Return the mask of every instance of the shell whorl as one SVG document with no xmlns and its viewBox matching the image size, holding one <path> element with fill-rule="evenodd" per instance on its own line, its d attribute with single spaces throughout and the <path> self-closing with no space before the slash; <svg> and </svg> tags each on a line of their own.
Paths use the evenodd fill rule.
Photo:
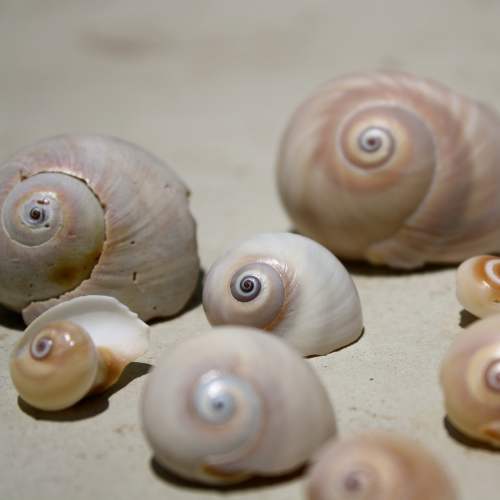
<svg viewBox="0 0 500 500">
<path fill-rule="evenodd" d="M 496 447 L 500 447 L 500 318 L 497 314 L 475 322 L 470 326 L 455 340 L 442 362 L 440 377 L 445 403 L 448 418 L 455 427 L 465 434 L 478 440 L 487 442 Z"/>
<path fill-rule="evenodd" d="M 378 431 L 359 435 L 330 442 L 322 449 L 308 475 L 307 492 L 309 500 L 398 500 L 403 498 L 409 500 L 457 500 L 455 489 L 447 473 L 428 451 L 413 441 L 401 436 Z"/>
<path fill-rule="evenodd" d="M 314 355 L 325 354 L 353 342 L 361 335 L 363 324 L 360 300 L 355 285 L 343 265 L 326 249 L 314 241 L 299 235 L 287 233 L 266 233 L 256 235 L 236 245 L 213 264 L 207 274 L 203 291 L 203 306 L 210 323 L 214 325 L 230 324 L 250 326 L 263 329 L 279 336 L 294 346 L 304 355 Z"/>
<path fill-rule="evenodd" d="M 500 156 L 500 149 L 495 138 L 500 131 L 500 119 L 481 104 L 454 93 L 438 83 L 399 73 L 372 73 L 339 78 L 321 88 L 295 112 L 283 137 L 278 163 L 278 184 L 282 199 L 298 230 L 322 243 L 340 256 L 407 268 L 417 267 L 428 261 L 455 262 L 471 255 L 471 248 L 500 248 L 500 233 L 490 234 L 496 228 L 492 217 L 480 213 L 479 204 L 486 197 L 500 211 L 500 202 L 496 201 L 491 183 L 497 185 L 494 167 Z"/>
<path fill-rule="evenodd" d="M 307 363 L 281 340 L 257 330 L 243 327 L 220 327 L 182 343 L 162 357 L 145 384 L 142 396 L 141 412 L 143 429 L 158 461 L 167 468 L 184 477 L 207 483 L 235 482 L 252 475 L 278 475 L 299 467 L 329 437 L 335 433 L 335 419 L 326 392 Z M 307 435 L 301 431 L 305 428 L 309 429 Z"/>
<path fill-rule="evenodd" d="M 0 292 L 0 302 L 18 310 L 22 309 L 25 320 L 29 322 L 45 310 L 63 301 L 82 295 L 112 295 L 138 313 L 143 319 L 174 314 L 182 308 L 193 293 L 198 278 L 199 268 L 194 221 L 188 209 L 188 191 L 184 184 L 165 163 L 135 145 L 112 137 L 65 135 L 45 140 L 25 149 L 0 166 L 0 207 L 5 204 L 13 187 L 43 176 L 62 174 L 89 189 L 104 211 L 105 238 L 97 262 L 94 258 L 90 272 L 83 280 L 55 293 L 49 290 L 42 294 L 28 296 L 27 300 L 11 299 L 9 290 Z M 13 249 L 10 259 L 13 266 L 29 268 L 31 261 L 38 261 L 37 257 L 16 255 Z M 6 231 L 0 235 L 0 250 L 12 244 Z M 59 275 L 66 276 L 74 266 L 71 260 Z"/>
</svg>

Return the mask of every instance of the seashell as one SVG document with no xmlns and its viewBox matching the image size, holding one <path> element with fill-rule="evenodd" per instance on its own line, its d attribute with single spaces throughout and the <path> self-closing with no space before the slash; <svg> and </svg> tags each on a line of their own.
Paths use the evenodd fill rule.
<svg viewBox="0 0 500 500">
<path fill-rule="evenodd" d="M 136 146 L 113 137 L 66 135 L 45 140 L 23 150 L 0 167 L 0 304 L 22 313 L 27 323 L 52 306 L 81 295 L 111 295 L 138 313 L 142 319 L 175 314 L 186 304 L 196 286 L 199 270 L 194 221 L 188 209 L 188 190 L 174 172 L 163 162 Z"/>
<path fill-rule="evenodd" d="M 440 377 L 448 419 L 460 432 L 480 441 L 486 442 L 500 448 L 500 315 L 495 315 L 480 320 L 472 324 L 460 335 L 455 340 L 442 363 Z"/>
<path fill-rule="evenodd" d="M 12 380 L 22 399 L 34 407 L 49 411 L 55 411 L 70 407 L 87 395 L 102 392 L 117 381 L 126 365 L 140 356 L 147 350 L 149 342 L 149 327 L 125 306 L 112 297 L 106 296 L 84 296 L 57 305 L 42 314 L 31 323 L 14 349 L 10 361 L 10 372 Z"/>
<path fill-rule="evenodd" d="M 330 249 L 340 258 L 361 259 L 398 268 L 416 268 L 427 262 L 455 263 L 482 252 L 493 252 L 500 249 L 500 201 L 497 192 L 500 176 L 497 166 L 500 161 L 500 119 L 494 112 L 482 104 L 460 95 L 436 82 L 397 72 L 374 72 L 343 77 L 326 84 L 300 106 L 293 116 L 282 139 L 277 168 L 278 186 L 284 204 L 297 229 Z"/>
<path fill-rule="evenodd" d="M 446 472 L 430 453 L 415 442 L 406 438 L 385 432 L 370 432 L 328 443 L 320 452 L 316 462 L 308 473 L 307 486 L 307 496 L 309 500 L 443 500 L 457 500 L 455 488 Z"/>
<path fill-rule="evenodd" d="M 500 313 L 500 258 L 490 255 L 482 255 L 470 258 L 463 262 L 458 268 L 456 276 L 456 291 L 458 300 L 465 309 L 478 317 L 483 317 L 494 314 Z"/>
<path fill-rule="evenodd" d="M 363 324 L 360 300 L 355 286 L 349 274 L 337 258 L 319 244 L 305 237 L 288 233 L 271 233 L 257 235 L 237 245 L 216 261 L 207 274 L 203 292 L 203 307 L 211 325 L 233 324 L 257 327 L 278 335 L 298 349 L 304 355 L 325 354 L 356 341 L 361 335 Z"/>
<path fill-rule="evenodd" d="M 158 463 L 182 477 L 205 483 L 224 483 L 241 481 L 253 475 L 271 476 L 287 473 L 302 465 L 324 441 L 334 434 L 336 429 L 334 414 L 325 389 L 312 369 L 293 349 L 279 339 L 252 328 L 227 326 L 213 329 L 208 333 L 185 341 L 163 356 L 145 383 L 141 403 L 142 428 Z"/>
</svg>

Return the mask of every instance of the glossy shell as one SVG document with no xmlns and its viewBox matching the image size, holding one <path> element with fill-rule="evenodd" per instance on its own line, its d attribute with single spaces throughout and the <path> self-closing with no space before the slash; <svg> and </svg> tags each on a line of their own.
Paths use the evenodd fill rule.
<svg viewBox="0 0 500 500">
<path fill-rule="evenodd" d="M 143 430 L 158 462 L 182 477 L 206 483 L 238 482 L 252 475 L 278 475 L 291 471 L 304 463 L 321 444 L 335 433 L 335 419 L 326 391 L 309 365 L 291 348 L 281 340 L 257 330 L 243 327 L 218 327 L 205 334 L 186 341 L 164 354 L 146 382 L 142 396 L 141 411 Z"/>
<path fill-rule="evenodd" d="M 112 297 L 104 296 L 84 296 L 62 303 L 47 311 L 30 324 L 12 352 L 10 364 L 10 371 L 12 380 L 22 398 L 36 408 L 52 411 L 69 407 L 91 392 L 99 392 L 107 388 L 117 380 L 126 365 L 140 356 L 147 350 L 149 343 L 149 327 L 127 308 Z"/>
<path fill-rule="evenodd" d="M 269 331 L 283 338 L 305 355 L 325 354 L 351 343 L 361 335 L 363 324 L 360 300 L 355 286 L 349 274 L 337 258 L 319 244 L 305 237 L 288 233 L 271 233 L 257 235 L 235 246 L 213 264 L 206 277 L 203 293 L 203 306 L 209 321 L 212 325 L 233 324 L 252 326 Z"/>
<path fill-rule="evenodd" d="M 454 500 L 458 498 L 449 476 L 432 455 L 414 441 L 397 435 L 379 432 L 372 432 L 331 442 L 322 450 L 308 475 L 307 486 L 308 500 Z"/>
<path fill-rule="evenodd" d="M 486 442 L 500 448 L 500 315 L 495 315 L 475 322 L 457 337 L 443 361 L 441 368 L 441 382 L 448 419 L 461 432 L 475 439 Z"/>
<path fill-rule="evenodd" d="M 188 209 L 188 190 L 174 172 L 163 162 L 136 146 L 112 137 L 66 135 L 45 140 L 27 148 L 0 166 L 0 277 L 0 303 L 22 313 L 28 323 L 45 310 L 61 302 L 78 296 L 91 294 L 112 295 L 138 313 L 144 319 L 175 314 L 186 304 L 196 285 L 199 270 L 194 221 Z"/>
<path fill-rule="evenodd" d="M 482 255 L 468 259 L 459 266 L 456 276 L 456 291 L 458 300 L 466 310 L 479 317 L 483 317 L 500 313 L 500 258 L 489 255 Z"/>
<path fill-rule="evenodd" d="M 497 194 L 500 175 L 497 166 L 500 161 L 500 119 L 495 113 L 479 103 L 453 92 L 439 83 L 398 72 L 376 72 L 343 77 L 326 84 L 301 105 L 292 117 L 282 140 L 277 171 L 279 188 L 283 202 L 297 229 L 303 234 L 320 242 L 341 258 L 362 259 L 399 268 L 416 268 L 427 262 L 459 262 L 475 254 L 500 250 L 500 199 Z"/>
</svg>

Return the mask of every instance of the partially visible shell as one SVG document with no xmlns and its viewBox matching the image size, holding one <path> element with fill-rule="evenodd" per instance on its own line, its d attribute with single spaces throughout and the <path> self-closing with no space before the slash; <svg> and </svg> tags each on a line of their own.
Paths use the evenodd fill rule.
<svg viewBox="0 0 500 500">
<path fill-rule="evenodd" d="M 0 276 L 5 277 L 0 283 L 0 304 L 21 312 L 27 323 L 52 306 L 78 296 L 95 294 L 113 296 L 139 314 L 143 320 L 177 313 L 191 297 L 198 279 L 199 269 L 194 221 L 188 209 L 188 188 L 165 163 L 137 146 L 115 138 L 93 135 L 65 135 L 44 140 L 25 149 L 0 166 Z M 19 211 L 27 204 L 45 201 L 52 201 L 58 208 L 53 227 L 37 229 L 37 236 L 33 239 L 26 224 L 18 225 Z"/>
<path fill-rule="evenodd" d="M 310 500 L 457 500 L 455 488 L 446 472 L 431 454 L 415 442 L 404 437 L 382 432 L 372 432 L 331 442 L 322 450 L 308 475 L 307 486 L 307 495 Z"/>
<path fill-rule="evenodd" d="M 266 330 L 281 337 L 305 355 L 325 354 L 355 341 L 361 335 L 363 324 L 360 300 L 355 286 L 348 272 L 336 257 L 318 243 L 299 235 L 288 233 L 270 233 L 257 235 L 236 245 L 212 265 L 206 277 L 203 293 L 203 306 L 209 321 L 212 325 L 232 324 L 250 326 Z M 253 290 L 249 293 L 242 289 L 246 284 Z"/>
<path fill-rule="evenodd" d="M 456 292 L 458 300 L 466 310 L 479 317 L 483 317 L 500 313 L 500 258 L 490 255 L 483 255 L 473 257 L 463 262 L 458 268 L 456 276 Z"/>
<path fill-rule="evenodd" d="M 301 465 L 336 431 L 335 418 L 326 391 L 310 366 L 292 349 L 281 340 L 257 330 L 243 327 L 219 327 L 205 334 L 181 343 L 162 357 L 144 385 L 141 403 L 142 428 L 159 464 L 183 477 L 206 483 L 238 482 L 252 475 L 277 475 L 289 472 Z"/>
<path fill-rule="evenodd" d="M 452 424 L 463 433 L 478 440 L 486 442 L 500 448 L 500 315 L 495 315 L 483 319 L 472 324 L 461 334 L 454 341 L 442 363 L 440 376 L 447 415 Z"/>
<path fill-rule="evenodd" d="M 45 410 L 57 410 L 69 407 L 91 392 L 100 392 L 116 382 L 126 365 L 140 356 L 147 350 L 149 343 L 149 327 L 127 308 L 112 297 L 104 296 L 84 296 L 62 303 L 47 311 L 30 324 L 12 352 L 10 364 L 11 377 L 22 398 L 33 406 Z"/>
</svg>

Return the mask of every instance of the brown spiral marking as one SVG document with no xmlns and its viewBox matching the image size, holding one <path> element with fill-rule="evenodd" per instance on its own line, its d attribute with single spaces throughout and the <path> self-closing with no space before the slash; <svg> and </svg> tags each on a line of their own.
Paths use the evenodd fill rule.
<svg viewBox="0 0 500 500">
<path fill-rule="evenodd" d="M 492 288 L 494 292 L 499 292 L 494 295 L 500 300 L 500 285 L 491 280 L 488 276 L 486 272 L 486 265 L 490 260 L 495 259 L 499 259 L 499 263 L 494 266 L 493 270 L 500 279 L 500 258 L 490 255 L 486 255 L 478 258 L 473 267 L 474 278 L 478 281 L 485 283 L 488 287 Z"/>
</svg>

